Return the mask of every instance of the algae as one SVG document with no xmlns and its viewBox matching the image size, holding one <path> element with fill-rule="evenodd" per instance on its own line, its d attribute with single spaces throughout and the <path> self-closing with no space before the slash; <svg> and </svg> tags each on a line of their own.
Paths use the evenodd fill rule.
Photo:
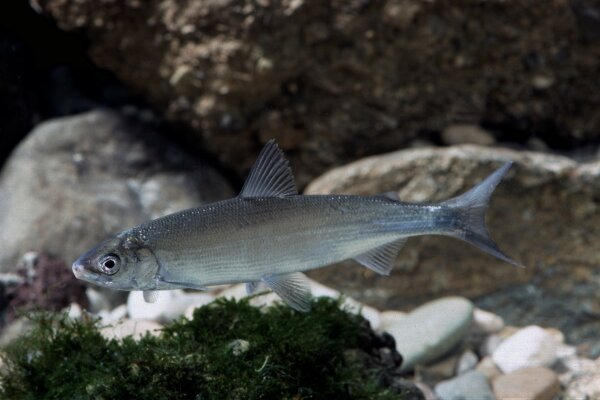
<svg viewBox="0 0 600 400">
<path fill-rule="evenodd" d="M 346 354 L 360 348 L 360 338 L 365 325 L 362 317 L 341 310 L 339 301 L 328 299 L 315 300 L 309 313 L 299 313 L 282 304 L 267 308 L 252 307 L 248 302 L 221 299 L 209 305 L 196 309 L 191 320 L 181 318 L 165 328 L 159 336 L 146 335 L 136 342 L 130 336 L 121 340 L 107 339 L 99 333 L 100 321 L 88 318 L 78 321 L 69 320 L 65 315 L 39 314 L 33 316 L 35 329 L 3 349 L 4 366 L 0 374 L 0 398 L 17 399 L 233 399 L 401 399 L 398 393 L 382 387 L 376 377 L 376 371 Z"/>
</svg>

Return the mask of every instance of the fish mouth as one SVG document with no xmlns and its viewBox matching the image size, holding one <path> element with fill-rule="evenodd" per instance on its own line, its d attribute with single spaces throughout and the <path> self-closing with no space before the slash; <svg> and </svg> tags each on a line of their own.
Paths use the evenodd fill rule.
<svg viewBox="0 0 600 400">
<path fill-rule="evenodd" d="M 79 260 L 78 260 L 74 262 L 72 266 L 72 270 L 74 274 L 77 279 L 85 279 L 87 272 L 83 263 Z"/>
<path fill-rule="evenodd" d="M 97 274 L 89 271 L 86 267 L 87 263 L 85 259 L 79 259 L 73 263 L 72 268 L 73 273 L 77 279 L 78 279 L 95 284 L 102 286 L 108 286 L 112 284 L 112 280 L 108 280 L 100 278 Z"/>
</svg>

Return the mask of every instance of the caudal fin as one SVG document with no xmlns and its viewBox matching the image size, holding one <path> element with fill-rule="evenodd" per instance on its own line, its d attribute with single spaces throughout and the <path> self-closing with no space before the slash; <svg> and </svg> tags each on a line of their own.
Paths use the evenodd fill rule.
<svg viewBox="0 0 600 400">
<path fill-rule="evenodd" d="M 513 162 L 508 162 L 490 175 L 483 181 L 467 192 L 459 196 L 442 203 L 443 205 L 456 210 L 456 229 L 451 231 L 450 235 L 466 241 L 476 246 L 482 250 L 500 259 L 516 266 L 521 266 L 523 265 L 509 257 L 501 251 L 491 238 L 487 230 L 485 222 L 485 213 L 488 206 L 490 197 L 494 190 L 511 166 Z"/>
</svg>

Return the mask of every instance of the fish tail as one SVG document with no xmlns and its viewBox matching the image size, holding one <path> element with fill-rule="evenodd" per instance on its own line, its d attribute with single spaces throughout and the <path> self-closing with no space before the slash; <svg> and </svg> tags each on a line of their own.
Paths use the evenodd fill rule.
<svg viewBox="0 0 600 400">
<path fill-rule="evenodd" d="M 455 228 L 450 230 L 447 234 L 451 236 L 456 237 L 472 244 L 484 251 L 500 259 L 516 266 L 521 266 L 523 265 L 503 253 L 492 239 L 486 227 L 485 220 L 485 213 L 488 206 L 491 195 L 511 166 L 513 162 L 508 162 L 487 177 L 487 178 L 464 194 L 444 202 L 441 204 L 455 211 L 456 224 L 452 224 Z"/>
</svg>

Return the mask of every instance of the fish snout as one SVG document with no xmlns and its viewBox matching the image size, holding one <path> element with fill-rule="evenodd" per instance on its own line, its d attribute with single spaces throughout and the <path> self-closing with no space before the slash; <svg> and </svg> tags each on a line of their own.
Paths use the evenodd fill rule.
<svg viewBox="0 0 600 400">
<path fill-rule="evenodd" d="M 84 276 L 85 272 L 85 268 L 84 263 L 80 260 L 78 260 L 74 262 L 72 266 L 72 270 L 76 278 L 80 279 Z"/>
</svg>

